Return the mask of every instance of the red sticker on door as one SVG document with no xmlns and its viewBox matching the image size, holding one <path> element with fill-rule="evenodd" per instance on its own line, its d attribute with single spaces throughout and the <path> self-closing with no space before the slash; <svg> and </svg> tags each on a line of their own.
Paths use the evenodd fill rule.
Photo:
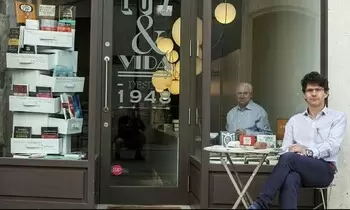
<svg viewBox="0 0 350 210">
<path fill-rule="evenodd" d="M 116 176 L 118 176 L 122 174 L 123 172 L 123 168 L 119 165 L 115 165 L 113 166 L 112 167 L 112 174 Z"/>
</svg>

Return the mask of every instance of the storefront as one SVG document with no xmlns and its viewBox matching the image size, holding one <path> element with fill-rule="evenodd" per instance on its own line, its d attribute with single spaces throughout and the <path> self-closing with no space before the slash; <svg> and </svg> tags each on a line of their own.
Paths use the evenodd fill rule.
<svg viewBox="0 0 350 210">
<path fill-rule="evenodd" d="M 72 14 L 69 19 L 75 19 L 75 27 L 70 32 L 56 32 L 40 30 L 37 36 L 31 32 L 35 29 L 21 29 L 21 38 L 26 46 L 34 45 L 35 54 L 26 57 L 21 50 L 6 54 L 6 77 L 3 84 L 3 98 L 7 98 L 6 115 L 2 120 L 3 156 L 0 160 L 0 208 L 93 208 L 96 204 L 187 205 L 204 208 L 229 207 L 237 196 L 216 156 L 202 152 L 202 148 L 211 144 L 211 138 L 226 129 L 226 115 L 236 104 L 235 86 L 240 82 L 250 82 L 253 86 L 253 99 L 267 111 L 271 128 L 279 141 L 279 123 L 289 119 L 293 114 L 306 108 L 300 90 L 300 80 L 307 72 L 318 71 L 327 76 L 327 0 L 294 1 L 214 0 L 210 1 L 194 0 L 54 0 L 32 0 L 36 19 L 61 19 L 59 6 L 73 6 L 62 15 Z M 276 161 L 272 156 L 270 162 L 262 167 L 249 192 L 255 197 Z M 301 188 L 300 207 L 310 208 L 320 201 L 319 191 Z M 73 111 L 68 107 L 62 106 L 62 98 L 79 94 L 77 108 Z M 248 178 L 255 164 L 254 160 L 238 166 L 243 178 Z M 15 26 L 15 1 L 9 0 L 9 28 Z M 60 79 L 58 66 L 66 65 L 72 68 L 72 74 Z M 39 67 L 34 65 L 40 60 L 37 56 L 42 56 L 47 65 Z M 37 94 L 41 91 L 52 96 L 40 100 Z M 57 11 L 42 7 L 39 5 L 56 5 Z M 27 90 L 15 94 L 13 85 Z M 50 146 L 52 154 L 42 155 Z M 46 135 L 56 135 L 50 140 L 44 139 Z M 50 87 L 50 91 L 37 88 L 41 86 Z M 40 17 L 40 7 L 45 14 L 45 18 Z M 54 11 L 56 18 L 47 18 Z M 37 153 L 33 157 L 26 153 Z"/>
</svg>

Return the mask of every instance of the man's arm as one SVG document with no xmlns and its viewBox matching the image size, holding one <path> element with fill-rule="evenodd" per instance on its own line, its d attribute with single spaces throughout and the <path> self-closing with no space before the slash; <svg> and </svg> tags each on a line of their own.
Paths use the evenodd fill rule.
<svg viewBox="0 0 350 210">
<path fill-rule="evenodd" d="M 257 131 L 253 131 L 249 133 L 252 135 L 258 135 L 260 134 L 271 135 L 273 134 L 268 120 L 268 116 L 266 111 L 263 110 L 259 113 L 258 118 L 259 119 L 258 121 L 256 127 L 257 125 Z"/>
<path fill-rule="evenodd" d="M 285 130 L 282 145 L 280 154 L 285 154 L 283 153 L 289 152 L 289 148 L 293 143 L 293 122 L 292 117 L 287 123 L 285 127 Z"/>
<path fill-rule="evenodd" d="M 315 146 L 314 148 L 309 148 L 313 153 L 313 157 L 318 159 L 325 158 L 338 153 L 340 149 L 340 146 L 344 136 L 347 123 L 347 119 L 345 114 L 344 113 L 340 115 L 339 115 L 337 120 L 333 123 L 330 130 L 329 135 L 327 139 L 324 139 L 324 142 Z M 319 132 L 317 132 L 317 137 L 315 138 L 319 138 L 322 137 Z"/>
</svg>

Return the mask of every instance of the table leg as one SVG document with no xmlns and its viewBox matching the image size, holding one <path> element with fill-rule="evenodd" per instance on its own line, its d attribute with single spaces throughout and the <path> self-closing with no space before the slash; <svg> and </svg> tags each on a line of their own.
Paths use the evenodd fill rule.
<svg viewBox="0 0 350 210">
<path fill-rule="evenodd" d="M 230 158 L 230 154 L 226 153 L 227 158 L 230 164 L 230 166 L 234 172 L 234 173 L 236 177 L 241 190 L 243 189 L 243 185 L 240 178 L 238 173 L 237 172 L 237 171 L 234 166 L 232 159 Z M 247 191 L 246 194 L 245 194 L 247 198 L 248 202 L 246 203 L 252 204 L 253 202 L 252 198 L 251 197 Z M 244 197 L 243 199 L 245 199 Z"/>
<path fill-rule="evenodd" d="M 244 201 L 244 199 L 242 200 L 243 197 L 249 187 L 255 176 L 264 162 L 267 156 L 267 154 L 264 154 L 261 159 L 259 163 L 254 170 L 252 174 L 248 180 L 245 186 L 239 196 L 232 209 L 236 209 L 241 201 L 241 200 Z"/>
<path fill-rule="evenodd" d="M 248 204 L 246 202 L 244 198 L 243 201 L 241 197 L 240 198 L 241 192 L 241 191 L 232 174 L 225 160 L 224 159 L 222 154 L 220 154 L 220 158 L 221 162 L 225 169 L 231 181 L 234 186 L 235 190 L 236 188 L 237 193 L 239 196 L 239 201 L 238 203 L 242 200 L 243 204 L 247 210 L 248 207 Z M 238 204 L 237 204 L 236 209 L 238 205 Z M 236 202 L 237 203 L 238 199 Z"/>
</svg>

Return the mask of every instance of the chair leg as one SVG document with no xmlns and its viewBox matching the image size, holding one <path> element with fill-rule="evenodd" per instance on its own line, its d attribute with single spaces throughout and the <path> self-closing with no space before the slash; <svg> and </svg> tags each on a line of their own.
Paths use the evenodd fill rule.
<svg viewBox="0 0 350 210">
<path fill-rule="evenodd" d="M 324 195 L 323 189 L 319 189 L 321 194 L 322 201 L 324 209 L 327 209 L 325 200 Z"/>
</svg>

